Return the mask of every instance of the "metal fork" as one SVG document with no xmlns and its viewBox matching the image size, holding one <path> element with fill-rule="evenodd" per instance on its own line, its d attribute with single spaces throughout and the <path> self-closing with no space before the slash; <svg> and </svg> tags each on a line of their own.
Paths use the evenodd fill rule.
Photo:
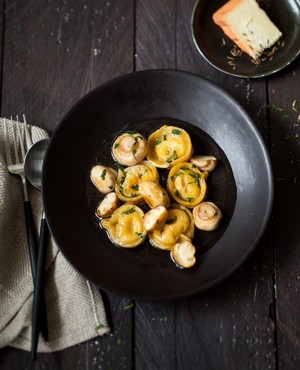
<svg viewBox="0 0 300 370">
<path fill-rule="evenodd" d="M 27 152 L 33 144 L 28 128 L 25 116 L 23 114 L 23 124 L 25 133 L 26 151 L 23 142 L 23 138 L 21 132 L 19 119 L 16 115 L 17 130 L 16 128 L 17 133 L 15 134 L 12 117 L 10 120 L 12 128 L 12 132 L 13 150 L 11 150 L 10 140 L 6 118 L 4 118 L 4 129 L 5 145 L 7 166 L 10 173 L 15 175 L 19 175 L 21 178 L 23 188 L 24 204 L 25 218 L 30 259 L 32 276 L 34 283 L 37 271 L 37 254 L 38 256 L 37 243 L 34 221 L 31 204 L 28 194 L 27 182 L 24 169 L 24 160 Z M 46 341 L 48 338 L 48 331 L 46 318 L 45 301 L 43 298 L 42 311 L 42 315 L 41 331 Z M 11 158 L 14 151 L 14 160 Z"/>
</svg>

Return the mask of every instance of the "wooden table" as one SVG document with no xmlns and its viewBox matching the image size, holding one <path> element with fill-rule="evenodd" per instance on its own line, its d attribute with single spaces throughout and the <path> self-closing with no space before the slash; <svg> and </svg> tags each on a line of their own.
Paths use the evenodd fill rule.
<svg viewBox="0 0 300 370">
<path fill-rule="evenodd" d="M 110 334 L 54 354 L 40 354 L 35 364 L 31 363 L 29 353 L 10 348 L 0 349 L 0 366 L 1 370 L 22 369 L 137 369 L 141 370 L 152 369 L 218 369 L 300 369 L 300 185 L 300 143 L 299 139 L 300 89 L 300 58 L 282 71 L 269 77 L 257 79 L 242 79 L 229 76 L 213 68 L 198 54 L 192 40 L 190 21 L 195 0 L 95 0 L 91 1 L 51 0 L 38 1 L 26 0 L 0 0 L 1 50 L 1 117 L 25 113 L 28 121 L 53 133 L 63 116 L 79 98 L 98 85 L 117 76 L 134 71 L 159 68 L 176 69 L 192 72 L 217 84 L 227 91 L 244 107 L 259 129 L 269 149 L 274 170 L 275 196 L 272 216 L 265 233 L 255 252 L 241 268 L 225 281 L 209 291 L 187 299 L 164 302 L 135 302 L 131 310 L 122 309 L 132 301 L 109 293 L 104 296 L 112 330 Z M 283 108 L 284 112 L 267 108 L 272 104 Z"/>
</svg>

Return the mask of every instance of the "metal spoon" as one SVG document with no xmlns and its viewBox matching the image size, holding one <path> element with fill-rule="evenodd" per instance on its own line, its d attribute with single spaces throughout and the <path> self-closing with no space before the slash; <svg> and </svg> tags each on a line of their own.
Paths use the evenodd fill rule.
<svg viewBox="0 0 300 370">
<path fill-rule="evenodd" d="M 49 231 L 45 216 L 44 210 L 43 210 L 41 223 L 39 245 L 38 249 L 37 268 L 35 283 L 32 317 L 32 330 L 31 351 L 32 359 L 36 359 L 36 353 L 40 328 L 40 326 L 46 319 L 46 307 L 44 297 L 44 277 L 45 273 L 46 251 L 47 244 L 49 233 Z M 26 177 L 29 182 L 38 189 L 42 190 L 42 177 L 43 161 L 50 139 L 45 139 L 39 141 L 32 145 L 32 146 L 26 154 L 24 168 Z M 44 317 L 41 316 L 45 313 Z"/>
</svg>

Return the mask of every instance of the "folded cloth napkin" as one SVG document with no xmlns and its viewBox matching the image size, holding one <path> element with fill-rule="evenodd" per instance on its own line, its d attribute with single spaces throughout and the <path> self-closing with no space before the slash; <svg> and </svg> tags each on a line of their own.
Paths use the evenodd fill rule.
<svg viewBox="0 0 300 370">
<path fill-rule="evenodd" d="M 20 177 L 9 173 L 6 165 L 4 131 L 4 120 L 0 117 L 0 347 L 10 346 L 30 351 L 31 345 L 31 317 L 33 298 L 33 284 L 27 243 L 26 230 L 23 202 L 23 191 Z M 47 254 L 45 289 L 49 336 L 49 341 L 45 342 L 42 336 L 39 337 L 38 352 L 49 352 L 61 350 L 105 333 L 109 330 L 102 299 L 98 288 L 89 282 L 72 267 L 57 248 L 54 241 L 50 238 Z M 29 184 L 29 193 L 38 234 L 42 211 L 40 191 Z M 46 138 L 48 134 L 43 130 L 37 127 L 29 125 L 33 142 Z M 7 120 L 10 138 L 12 143 L 12 128 L 16 129 L 16 122 Z M 25 132 L 21 123 L 21 132 Z"/>
</svg>

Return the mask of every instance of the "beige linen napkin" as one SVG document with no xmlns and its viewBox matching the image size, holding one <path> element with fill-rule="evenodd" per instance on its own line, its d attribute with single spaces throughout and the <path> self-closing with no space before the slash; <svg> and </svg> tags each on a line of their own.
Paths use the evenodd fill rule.
<svg viewBox="0 0 300 370">
<path fill-rule="evenodd" d="M 23 202 L 23 191 L 20 177 L 9 173 L 7 169 L 5 153 L 4 128 L 3 118 L 0 118 L 0 347 L 9 346 L 30 350 L 31 344 L 31 317 L 33 297 L 33 286 L 27 242 Z M 48 248 L 45 284 L 45 288 L 49 335 L 49 341 L 45 342 L 40 335 L 38 351 L 43 352 L 50 352 L 64 349 L 102 334 L 107 333 L 109 329 L 101 296 L 97 287 L 85 280 L 65 259 L 51 238 Z M 42 209 L 40 192 L 28 184 L 30 197 L 38 235 Z M 40 140 L 49 136 L 44 130 L 34 126 L 29 126 L 33 142 Z M 9 133 L 12 141 L 12 127 L 17 123 L 7 120 L 9 127 Z"/>
</svg>

